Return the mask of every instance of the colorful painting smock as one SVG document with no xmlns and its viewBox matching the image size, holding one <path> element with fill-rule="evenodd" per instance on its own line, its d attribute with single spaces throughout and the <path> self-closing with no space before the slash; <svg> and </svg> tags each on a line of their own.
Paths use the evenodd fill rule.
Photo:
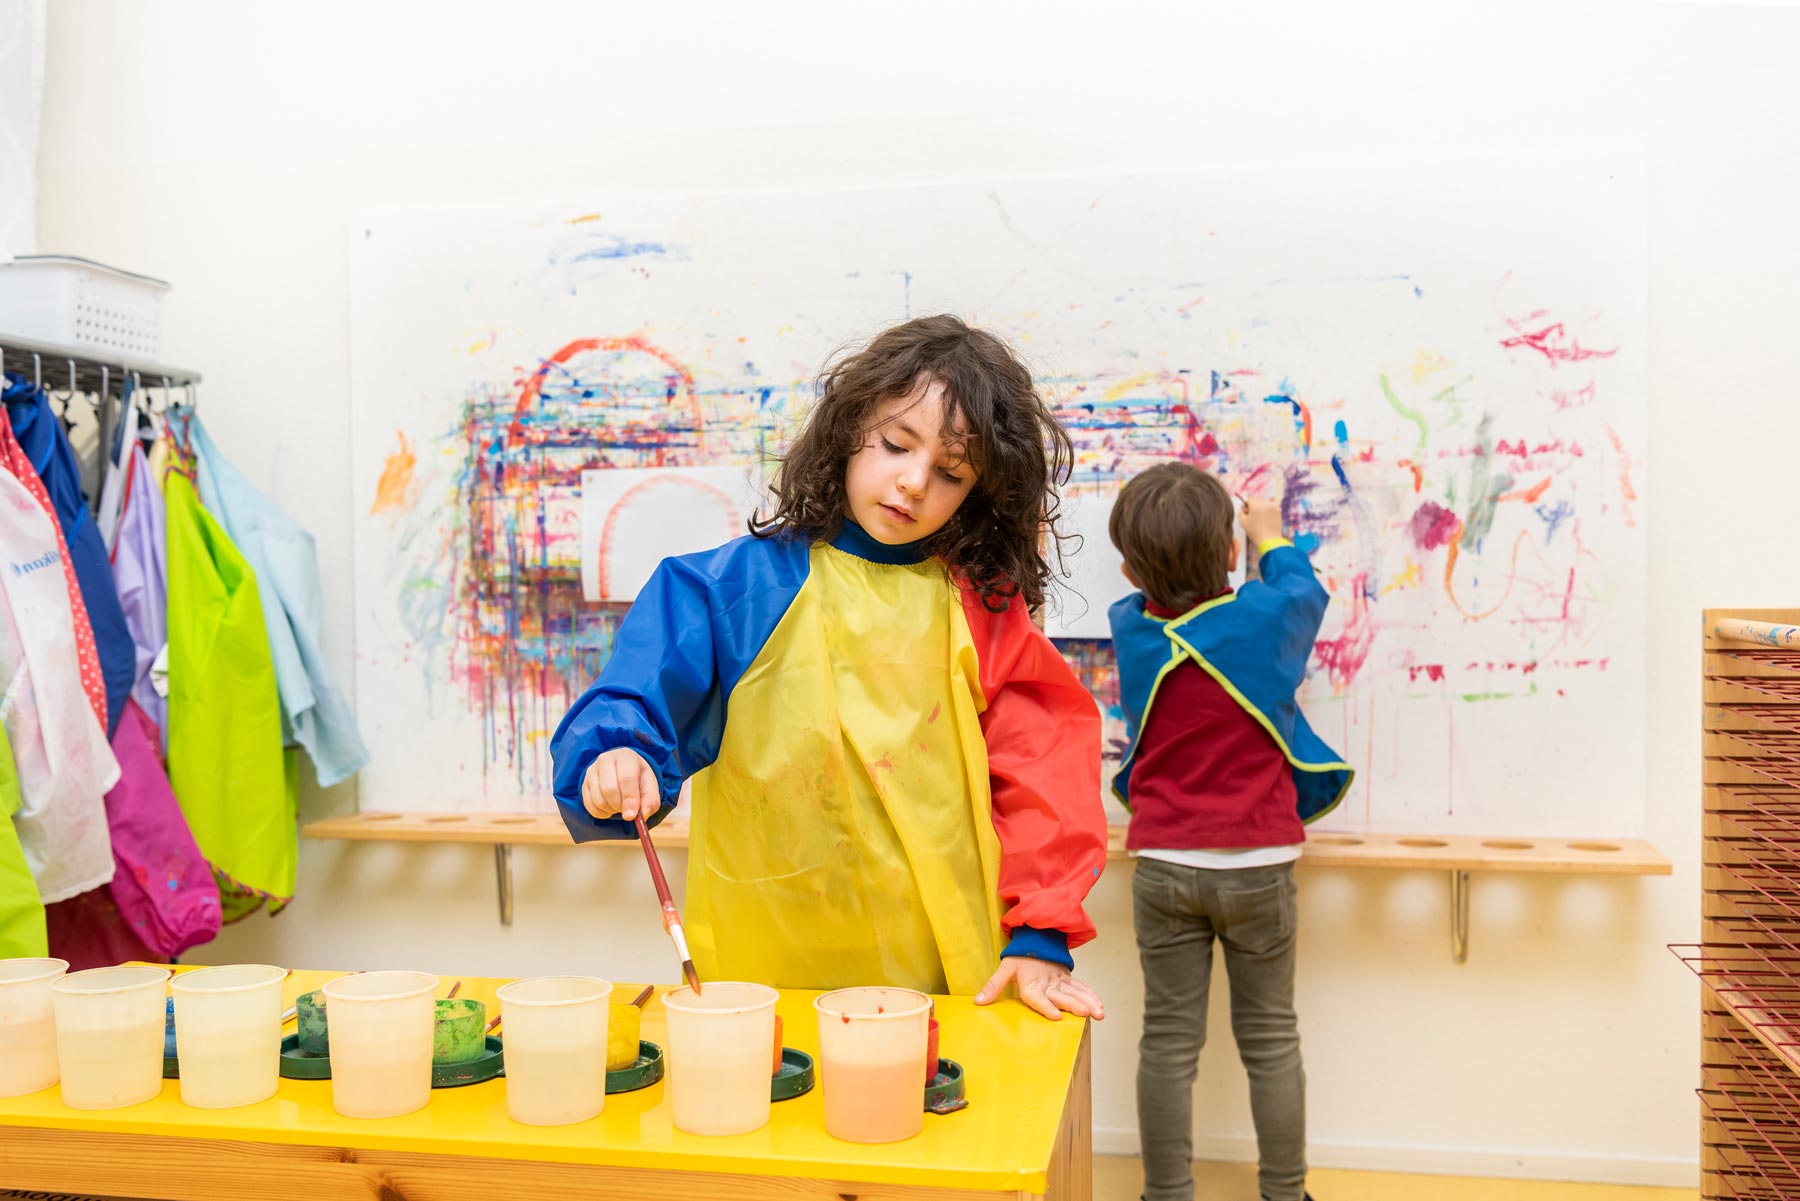
<svg viewBox="0 0 1800 1201">
<path fill-rule="evenodd" d="M 685 912 L 691 948 L 702 976 L 813 989 L 882 982 L 940 993 L 972 994 L 990 977 L 1001 955 L 1026 955 L 1068 964 L 1068 949 L 1094 936 L 1081 905 L 1104 864 L 1107 832 L 1099 792 L 1099 716 L 1095 703 L 1020 604 L 994 614 L 914 546 L 885 546 L 851 524 L 830 546 L 788 537 L 738 539 L 714 551 L 664 560 L 621 624 L 612 660 L 564 719 L 553 740 L 556 800 L 577 841 L 630 836 L 627 823 L 590 818 L 581 801 L 582 776 L 598 754 L 621 746 L 637 750 L 659 774 L 666 816 L 686 778 L 695 777 Z"/>
<path fill-rule="evenodd" d="M 1144 593 L 1134 591 L 1108 610 L 1119 667 L 1121 701 L 1132 746 L 1115 777 L 1112 789 L 1129 806 L 1129 782 L 1139 735 L 1163 677 L 1184 661 L 1191 661 L 1219 683 L 1276 741 L 1292 768 L 1298 815 L 1307 823 L 1334 809 L 1350 785 L 1354 771 L 1313 732 L 1295 699 L 1329 600 L 1305 554 L 1283 539 L 1268 546 L 1260 561 L 1260 577 L 1234 593 L 1207 601 L 1180 617 L 1165 621 L 1146 614 Z"/>
</svg>

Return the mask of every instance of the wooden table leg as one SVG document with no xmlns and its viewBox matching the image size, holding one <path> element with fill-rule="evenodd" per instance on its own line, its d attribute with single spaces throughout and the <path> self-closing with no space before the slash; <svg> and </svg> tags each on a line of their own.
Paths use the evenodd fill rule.
<svg viewBox="0 0 1800 1201">
<path fill-rule="evenodd" d="M 1092 1201 L 1093 1172 L 1091 1073 L 1091 1043 L 1092 1027 L 1090 1022 L 1083 1032 L 1077 1059 L 1064 1104 L 1062 1120 L 1049 1168 L 1046 1201 Z"/>
</svg>

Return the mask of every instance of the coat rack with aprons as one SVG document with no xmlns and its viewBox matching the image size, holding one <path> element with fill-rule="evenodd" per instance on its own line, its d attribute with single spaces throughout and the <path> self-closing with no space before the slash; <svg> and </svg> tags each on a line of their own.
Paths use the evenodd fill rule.
<svg viewBox="0 0 1800 1201">
<path fill-rule="evenodd" d="M 49 343 L 8 335 L 0 330 L 0 375 L 13 371 L 53 396 L 92 397 L 101 448 L 110 446 L 125 396 L 147 397 L 147 389 L 161 392 L 162 409 L 175 402 L 182 393 L 191 404 L 202 376 L 199 371 L 160 364 L 130 356 L 86 347 Z"/>
</svg>

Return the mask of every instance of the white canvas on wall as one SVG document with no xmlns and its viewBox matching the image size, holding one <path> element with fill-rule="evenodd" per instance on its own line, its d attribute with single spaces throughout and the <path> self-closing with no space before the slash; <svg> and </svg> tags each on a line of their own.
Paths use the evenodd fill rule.
<svg viewBox="0 0 1800 1201">
<path fill-rule="evenodd" d="M 1106 709 L 1109 770 L 1123 747 L 1104 611 L 1128 586 L 1108 559 L 1103 510 L 1131 474 L 1173 456 L 1219 474 L 1233 491 L 1276 499 L 1333 597 L 1300 698 L 1315 728 L 1358 768 L 1357 785 L 1331 824 L 1378 829 L 1628 835 L 1641 831 L 1644 652 L 1644 233 L 1641 171 L 1627 156 L 1596 152 L 1434 162 L 1275 166 L 1163 175 L 778 194 L 615 198 L 590 205 L 370 215 L 351 231 L 352 365 L 359 709 L 375 757 L 361 783 L 369 807 L 518 809 L 548 805 L 550 733 L 606 659 L 617 617 L 583 590 L 582 480 L 588 471 L 757 467 L 779 451 L 805 414 L 820 365 L 841 348 L 910 316 L 950 310 L 999 333 L 1020 351 L 1075 445 L 1074 522 L 1089 540 L 1071 563 L 1082 604 L 1047 608 L 1066 655 Z"/>
</svg>

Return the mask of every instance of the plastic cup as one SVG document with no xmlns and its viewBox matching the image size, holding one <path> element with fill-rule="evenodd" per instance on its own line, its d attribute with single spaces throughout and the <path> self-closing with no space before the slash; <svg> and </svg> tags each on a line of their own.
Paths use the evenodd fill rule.
<svg viewBox="0 0 1800 1201">
<path fill-rule="evenodd" d="M 322 988 L 329 1013 L 331 1077 L 333 1108 L 345 1117 L 372 1118 L 399 1116 L 425 1107 L 430 1101 L 435 1010 L 434 995 L 440 980 L 432 974 L 406 971 L 376 971 L 336 978 Z"/>
<path fill-rule="evenodd" d="M 278 1088 L 284 969 L 268 965 L 230 965 L 201 969 L 176 976 L 169 985 L 174 997 L 180 1092 L 183 1103 L 196 1108 L 227 1108 L 260 1102 L 273 1096 Z"/>
<path fill-rule="evenodd" d="M 686 986 L 664 995 L 668 1032 L 667 1067 L 673 1122 L 678 1129 L 695 1135 L 732 1135 L 758 1130 L 768 1122 L 771 1107 L 770 1052 L 774 1035 L 774 1009 L 779 996 L 774 989 L 753 983 L 706 982 L 700 995 Z"/>
<path fill-rule="evenodd" d="M 819 1022 L 820 1069 L 826 1132 L 836 1138 L 855 1143 L 883 1143 L 899 1141 L 919 1134 L 923 1128 L 924 1096 L 920 1076 L 927 1054 L 931 1001 L 925 994 L 906 989 L 867 987 L 838 990 L 818 997 L 814 1003 Z"/>
<path fill-rule="evenodd" d="M 165 985 L 171 973 L 167 968 L 118 966 L 81 971 L 61 976 L 53 982 L 56 1035 L 63 1104 L 75 1109 L 109 1109 L 139 1104 L 161 1093 L 165 1014 Z"/>
<path fill-rule="evenodd" d="M 598 1116 L 604 1109 L 610 983 L 594 977 L 560 976 L 519 980 L 500 987 L 496 994 L 502 1009 L 507 1109 L 513 1121 L 534 1126 L 568 1125 Z"/>
<path fill-rule="evenodd" d="M 52 958 L 21 958 L 0 960 L 0 1097 L 18 1096 L 40 1091 L 57 1083 L 60 1077 L 57 1055 L 56 1031 L 52 984 L 67 972 L 68 961 Z"/>
</svg>

